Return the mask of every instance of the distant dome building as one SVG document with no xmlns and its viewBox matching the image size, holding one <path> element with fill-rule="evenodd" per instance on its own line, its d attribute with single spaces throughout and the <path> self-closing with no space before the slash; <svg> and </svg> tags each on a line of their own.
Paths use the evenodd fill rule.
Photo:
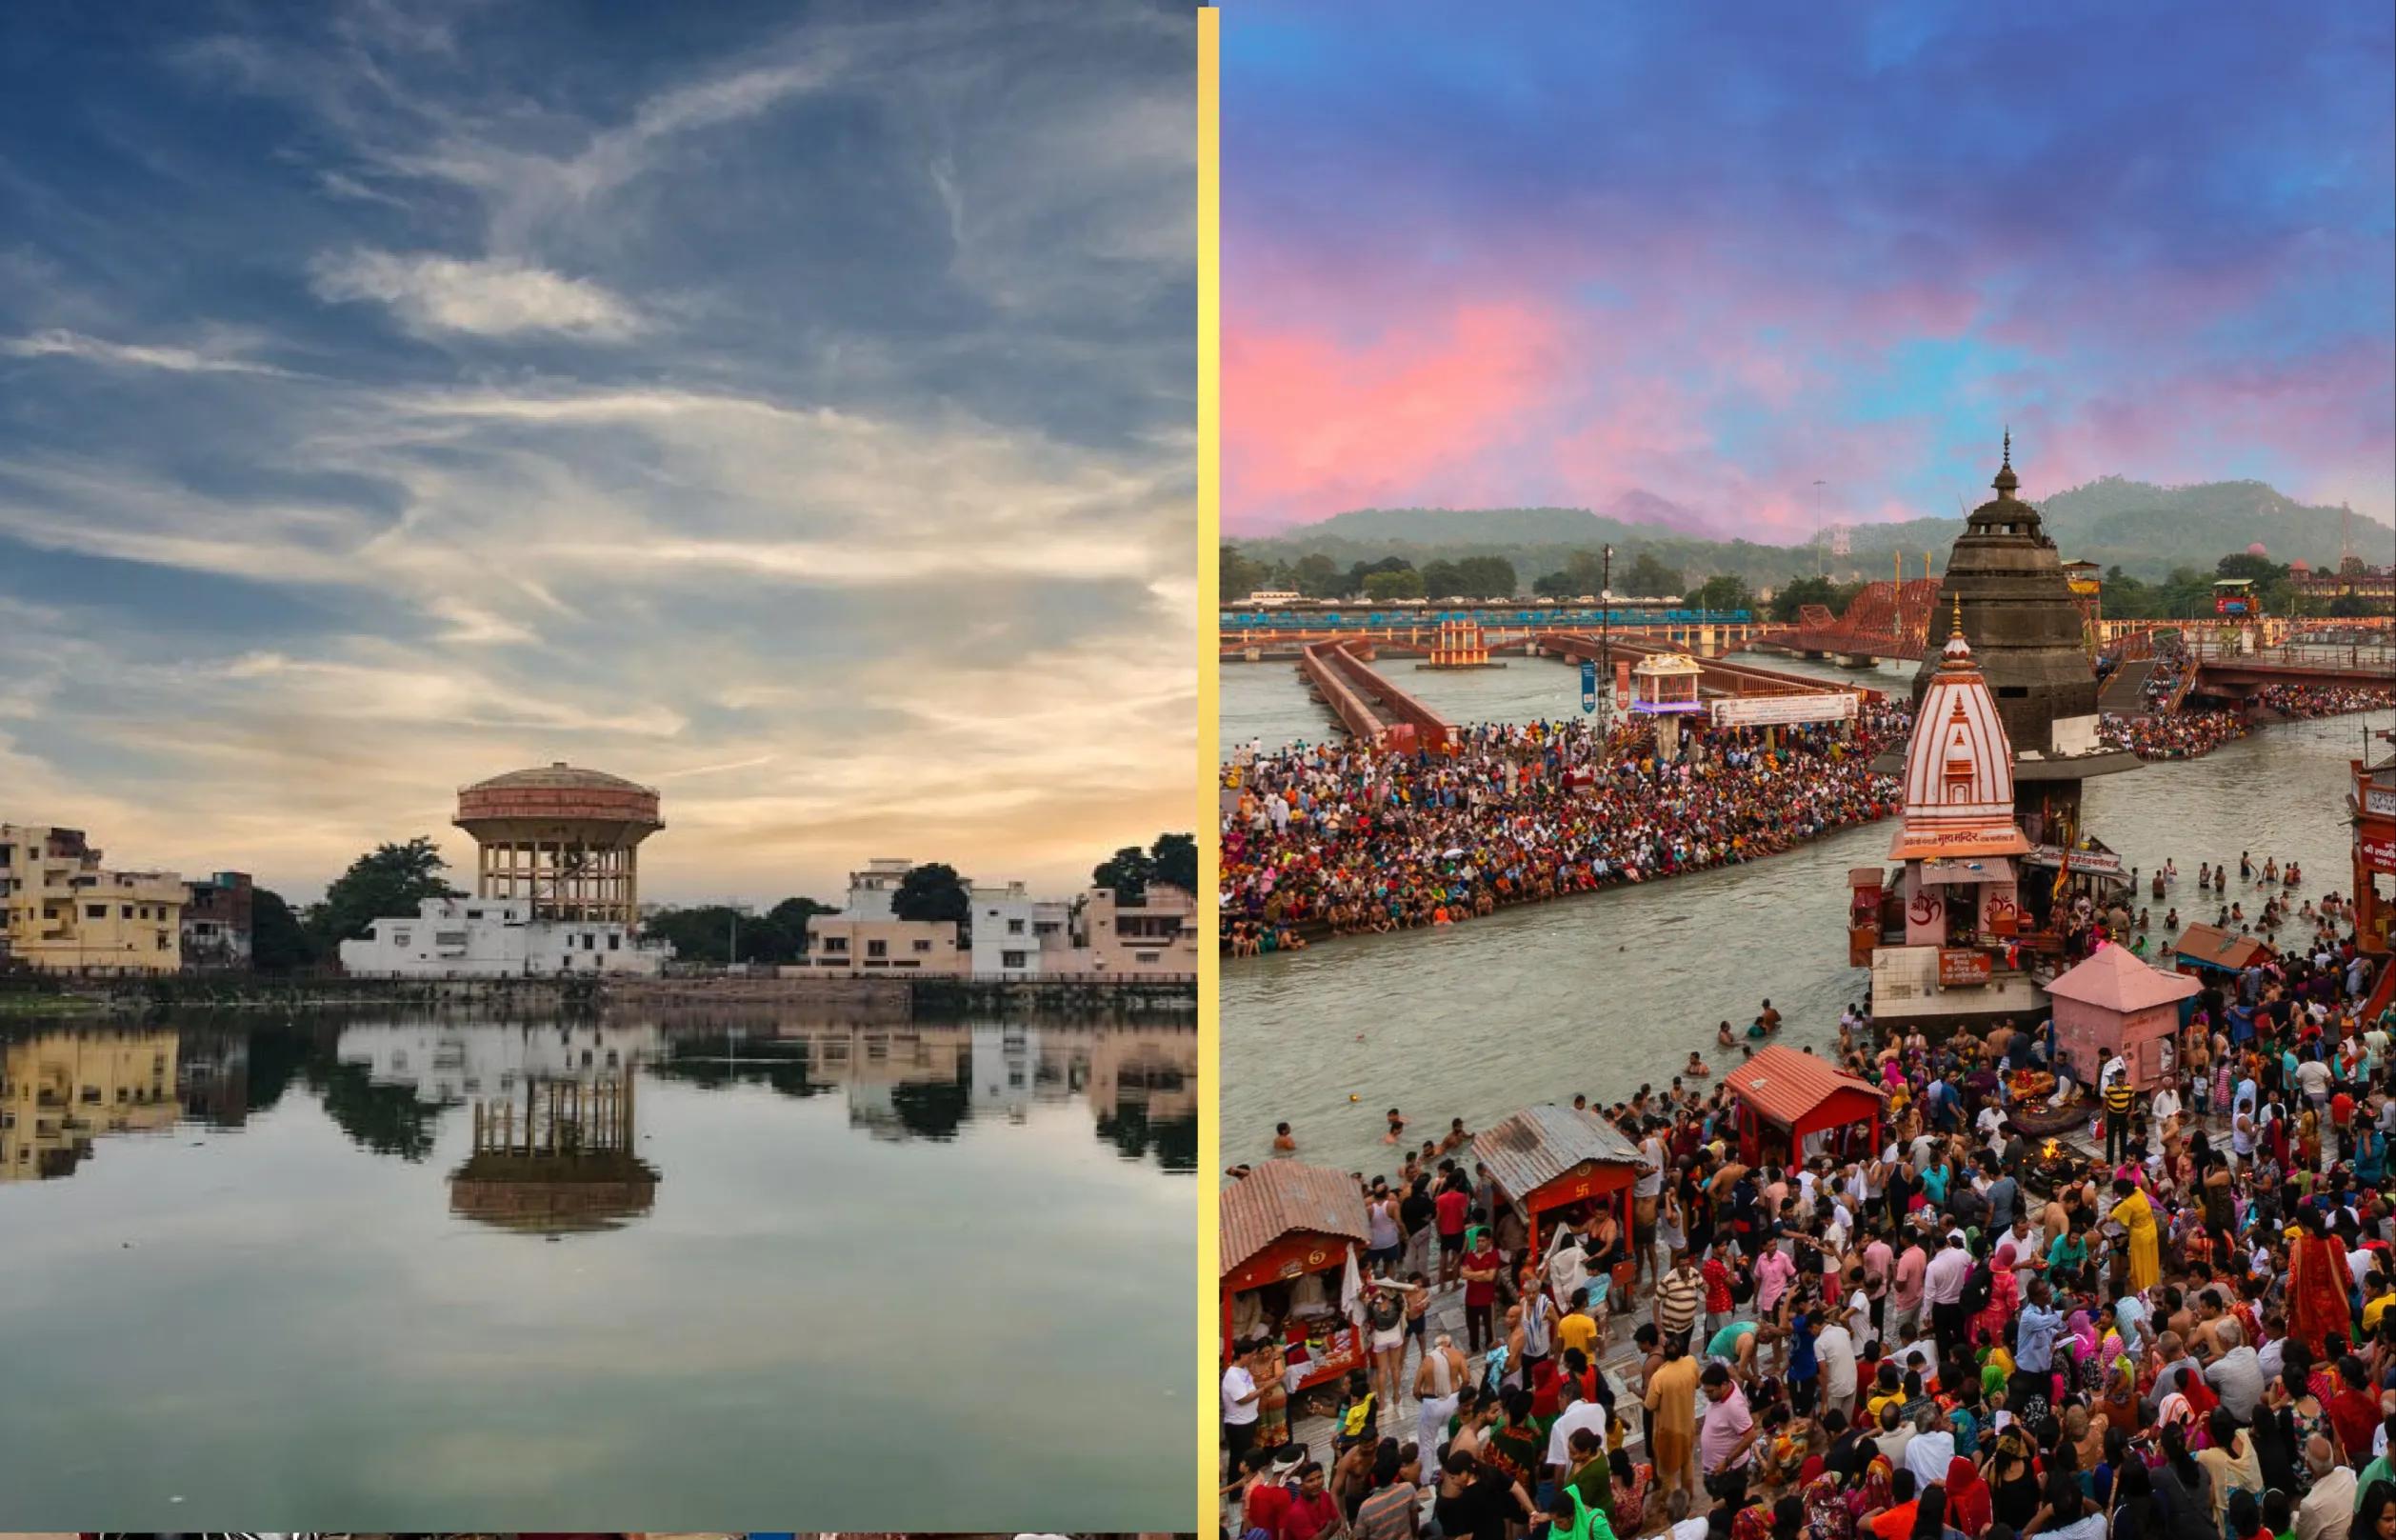
<svg viewBox="0 0 2396 1540">
<path fill-rule="evenodd" d="M 671 957 L 671 948 L 640 935 L 637 852 L 642 841 L 664 827 L 658 791 L 613 775 L 558 762 L 491 777 L 460 790 L 455 824 L 477 841 L 476 882 L 471 897 L 423 899 L 415 915 L 375 917 L 365 936 L 345 940 L 339 950 L 344 970 L 360 976 L 549 976 L 580 973 L 657 973 Z"/>
<path fill-rule="evenodd" d="M 2266 545 L 2260 541 L 2249 544 L 2245 552 L 2253 557 L 2266 557 L 2267 553 Z"/>
<path fill-rule="evenodd" d="M 664 827 L 658 791 L 610 774 L 556 762 L 547 767 L 511 771 L 467 787 L 459 792 L 455 824 L 478 842 L 476 895 L 484 899 L 528 899 L 535 919 L 574 922 L 611 921 L 630 928 L 638 922 L 637 850 L 642 841 Z"/>
<path fill-rule="evenodd" d="M 1994 699 L 2013 757 L 2014 804 L 2024 829 L 2033 841 L 2054 841 L 2065 828 L 2077 832 L 2080 782 L 2087 776 L 2134 770 L 2140 764 L 2133 754 L 2107 747 L 2097 737 L 2099 685 L 2085 638 L 2083 612 L 2054 542 L 2046 534 L 2039 510 L 2017 496 L 2019 479 L 2010 464 L 2009 432 L 2001 468 L 1991 484 L 1998 495 L 1972 510 L 1951 550 L 1941 588 L 1941 598 L 1960 608 L 1960 629 Z M 1925 656 L 1912 686 L 1917 714 L 1940 672 L 1946 654 L 1933 651 Z"/>
</svg>

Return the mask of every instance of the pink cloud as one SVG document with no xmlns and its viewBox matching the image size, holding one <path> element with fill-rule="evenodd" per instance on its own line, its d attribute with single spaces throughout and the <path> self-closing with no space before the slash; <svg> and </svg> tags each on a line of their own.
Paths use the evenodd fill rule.
<svg viewBox="0 0 2396 1540">
<path fill-rule="evenodd" d="M 1265 508 L 1331 510 L 1383 501 L 1420 501 L 1426 486 L 1518 432 L 1522 418 L 1554 385 L 1568 357 L 1558 314 L 1524 303 L 1460 304 L 1428 327 L 1388 334 L 1361 347 L 1346 347 L 1321 331 L 1247 330 L 1227 332 L 1223 350 L 1226 525 L 1240 528 Z"/>
</svg>

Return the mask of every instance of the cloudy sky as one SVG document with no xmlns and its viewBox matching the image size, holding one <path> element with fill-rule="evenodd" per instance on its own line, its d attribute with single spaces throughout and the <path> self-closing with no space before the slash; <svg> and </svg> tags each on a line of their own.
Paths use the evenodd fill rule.
<svg viewBox="0 0 2396 1540">
<path fill-rule="evenodd" d="M 243 869 L 301 898 L 373 842 L 437 831 L 456 859 L 471 849 L 447 822 L 460 783 L 561 758 L 658 785 L 669 826 L 645 851 L 645 892 L 672 899 L 826 894 L 869 855 L 948 860 L 975 875 L 1075 884 L 1114 846 L 1188 826 L 1193 735 L 1194 21 L 1171 4 L 724 4 L 665 9 L 366 0 L 359 3 L 0 9 L 0 819 L 87 826 L 116 864 Z"/>
<path fill-rule="evenodd" d="M 2033 493 L 2114 472 L 2167 483 L 2257 476 L 2296 496 L 2390 517 L 2396 493 L 2396 14 L 2387 4 L 2270 8 L 2206 0 L 2034 8 L 1878 3 L 1594 6 L 1563 0 L 1489 9 L 1393 0 L 1365 28 L 1336 0 L 1264 0 L 1227 7 L 1224 32 L 1226 530 L 1266 530 L 1358 506 L 1612 505 L 1641 491 L 1711 523 L 1788 540 L 1810 532 L 1815 479 L 1833 520 L 1953 515 L 1957 491 L 1981 500 L 2007 421 Z"/>
</svg>

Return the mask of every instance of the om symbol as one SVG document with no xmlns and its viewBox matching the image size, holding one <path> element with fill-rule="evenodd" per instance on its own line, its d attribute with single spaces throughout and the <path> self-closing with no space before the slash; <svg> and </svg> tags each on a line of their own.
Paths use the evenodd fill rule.
<svg viewBox="0 0 2396 1540">
<path fill-rule="evenodd" d="M 1917 924 L 1929 925 L 1941 918 L 1944 910 L 1943 901 L 1935 894 L 1927 891 L 1921 891 L 1916 894 L 1909 907 L 1910 917 Z"/>
</svg>

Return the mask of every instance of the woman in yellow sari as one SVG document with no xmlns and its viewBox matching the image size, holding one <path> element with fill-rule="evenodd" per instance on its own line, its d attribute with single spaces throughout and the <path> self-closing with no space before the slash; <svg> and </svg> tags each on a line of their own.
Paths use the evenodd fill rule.
<svg viewBox="0 0 2396 1540">
<path fill-rule="evenodd" d="M 2128 1287 L 2134 1291 L 2143 1291 L 2160 1282 L 2159 1239 L 2153 1211 L 2144 1192 L 2129 1178 L 2115 1178 L 2112 1189 L 2118 1200 L 2108 1216 L 2126 1229 L 2127 1243 Z"/>
</svg>

